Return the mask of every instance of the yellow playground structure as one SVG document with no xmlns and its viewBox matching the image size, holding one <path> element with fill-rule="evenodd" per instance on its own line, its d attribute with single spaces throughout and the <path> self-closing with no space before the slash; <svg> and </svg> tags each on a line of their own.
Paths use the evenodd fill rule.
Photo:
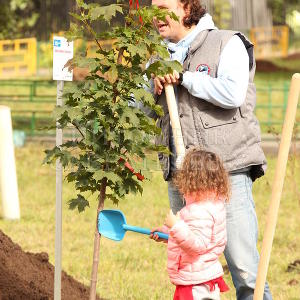
<svg viewBox="0 0 300 300">
<path fill-rule="evenodd" d="M 286 57 L 288 54 L 289 34 L 289 30 L 287 26 L 275 26 L 271 27 L 252 28 L 250 31 L 250 39 L 254 44 L 255 55 L 256 59 L 266 59 L 276 57 Z"/>
<path fill-rule="evenodd" d="M 22 77 L 34 75 L 36 74 L 37 64 L 37 43 L 36 38 L 25 38 L 27 39 L 4 40 L 0 40 L 0 78 L 2 79 L 16 77 Z"/>
<path fill-rule="evenodd" d="M 36 76 L 39 67 L 38 58 L 40 59 L 46 55 L 51 59 L 52 52 L 50 47 L 49 53 L 45 54 L 42 50 L 37 41 L 36 38 L 25 38 L 27 39 L 4 40 L 0 40 L 0 79 L 23 78 Z M 288 55 L 289 34 L 289 30 L 287 26 L 272 26 L 270 27 L 255 27 L 251 28 L 249 33 L 251 41 L 254 43 L 255 55 L 257 59 L 267 59 L 277 57 L 284 57 Z M 79 50 L 83 50 L 87 52 L 87 57 L 92 57 L 97 56 L 98 47 L 94 41 L 76 40 L 74 44 L 75 53 Z M 100 40 L 99 42 L 103 48 L 112 48 L 114 40 Z M 52 40 L 48 43 L 51 48 Z M 59 35 L 63 36 L 63 31 Z"/>
</svg>

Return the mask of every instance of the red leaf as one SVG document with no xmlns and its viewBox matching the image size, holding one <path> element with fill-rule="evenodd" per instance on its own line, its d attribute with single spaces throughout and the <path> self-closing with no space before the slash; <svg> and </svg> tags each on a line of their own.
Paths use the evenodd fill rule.
<svg viewBox="0 0 300 300">
<path fill-rule="evenodd" d="M 131 166 L 129 162 L 125 162 L 124 165 L 125 167 L 131 171 L 131 173 L 132 173 L 136 176 L 138 180 L 142 181 L 146 178 L 139 172 L 137 173 L 135 172 L 133 167 Z M 122 157 L 121 159 L 120 157 L 119 162 L 123 162 L 125 161 Z"/>
<path fill-rule="evenodd" d="M 136 176 L 138 180 L 142 181 L 146 178 L 140 173 L 135 173 Z"/>
</svg>

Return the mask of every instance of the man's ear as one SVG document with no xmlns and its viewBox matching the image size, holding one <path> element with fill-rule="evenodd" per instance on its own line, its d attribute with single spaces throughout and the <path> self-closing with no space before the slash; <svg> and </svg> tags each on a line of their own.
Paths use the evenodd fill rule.
<svg viewBox="0 0 300 300">
<path fill-rule="evenodd" d="M 183 19 L 187 18 L 190 14 L 191 10 L 190 4 L 188 4 L 186 8 L 184 8 L 185 15 L 184 15 Z"/>
</svg>

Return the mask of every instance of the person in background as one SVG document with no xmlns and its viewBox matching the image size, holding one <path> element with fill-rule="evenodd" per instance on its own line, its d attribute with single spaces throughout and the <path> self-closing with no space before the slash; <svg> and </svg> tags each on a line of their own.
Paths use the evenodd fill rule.
<svg viewBox="0 0 300 300">
<path fill-rule="evenodd" d="M 255 73 L 255 62 L 252 43 L 240 32 L 217 29 L 211 17 L 202 6 L 200 0 L 153 0 L 151 4 L 175 13 L 180 21 L 175 21 L 168 16 L 164 21 L 154 21 L 157 30 L 167 44 L 171 60 L 177 60 L 183 65 L 183 72 L 179 74 L 176 72 L 160 77 L 154 75 L 151 81 L 157 104 L 161 105 L 165 113 L 163 117 L 158 118 L 157 123 L 162 130 L 162 134 L 156 142 L 168 147 L 174 155 L 159 154 L 159 158 L 163 171 L 164 178 L 168 183 L 168 189 L 170 206 L 174 215 L 184 207 L 184 202 L 178 188 L 173 184 L 171 179 L 176 172 L 176 154 L 164 89 L 164 84 L 169 83 L 174 85 L 185 149 L 200 145 L 204 150 L 217 154 L 224 163 L 224 167 L 228 171 L 232 190 L 230 201 L 226 204 L 227 244 L 224 252 L 236 291 L 237 300 L 249 300 L 253 298 L 259 259 L 259 254 L 256 247 L 258 231 L 258 225 L 252 193 L 252 183 L 259 177 L 264 175 L 266 168 L 266 160 L 261 147 L 260 129 L 259 124 L 254 114 L 256 99 L 256 93 L 253 81 Z M 266 282 L 264 294 L 264 300 L 273 299 Z"/>
</svg>

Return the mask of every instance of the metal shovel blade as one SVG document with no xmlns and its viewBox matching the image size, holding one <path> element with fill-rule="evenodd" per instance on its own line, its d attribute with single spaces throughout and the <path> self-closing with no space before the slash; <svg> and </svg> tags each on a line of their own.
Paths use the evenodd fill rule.
<svg viewBox="0 0 300 300">
<path fill-rule="evenodd" d="M 98 230 L 100 234 L 107 238 L 117 241 L 121 241 L 124 237 L 126 230 L 124 230 L 123 225 L 126 224 L 126 220 L 124 215 L 121 211 L 117 210 L 103 210 L 99 213 L 98 218 Z"/>
</svg>

